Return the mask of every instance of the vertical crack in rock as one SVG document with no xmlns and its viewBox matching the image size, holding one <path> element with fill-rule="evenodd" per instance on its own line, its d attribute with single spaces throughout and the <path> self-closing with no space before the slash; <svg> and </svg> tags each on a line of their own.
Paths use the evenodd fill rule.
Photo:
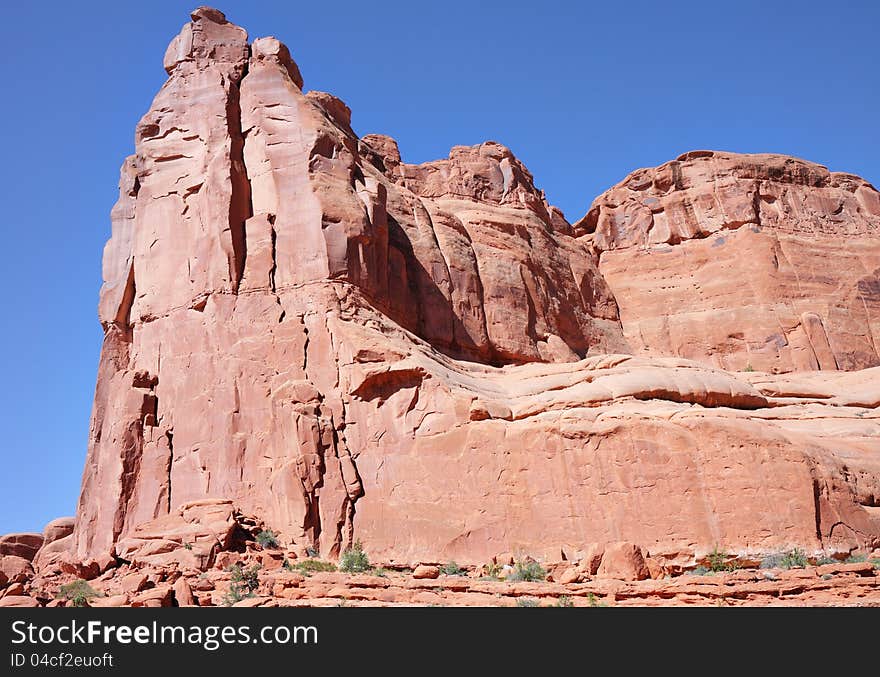
<svg viewBox="0 0 880 677">
<path fill-rule="evenodd" d="M 244 158 L 244 143 L 239 86 L 230 82 L 227 109 L 227 122 L 230 139 L 230 155 L 231 189 L 229 221 L 232 249 L 232 260 L 230 264 L 230 278 L 234 292 L 238 292 L 244 273 L 247 254 L 246 222 L 253 214 L 251 187 Z"/>
<path fill-rule="evenodd" d="M 813 488 L 813 499 L 815 515 L 815 522 L 816 538 L 821 544 L 823 540 L 821 526 L 822 522 L 821 515 L 821 491 L 818 479 L 814 477 L 812 482 Z"/>
<path fill-rule="evenodd" d="M 275 222 L 275 216 L 270 214 L 268 218 L 270 226 L 270 250 L 271 262 L 269 274 L 269 283 L 271 291 L 275 296 L 280 306 L 280 301 L 277 295 L 276 281 L 277 259 L 277 233 L 274 226 Z"/>
<path fill-rule="evenodd" d="M 166 509 L 169 514 L 173 508 L 172 492 L 173 488 L 172 481 L 174 457 L 173 436 L 173 429 L 170 429 L 165 432 L 165 436 L 167 441 L 168 452 L 167 461 L 167 500 Z"/>
<path fill-rule="evenodd" d="M 112 538 L 114 542 L 124 530 L 129 509 L 139 478 L 144 442 L 144 425 L 143 420 L 139 419 L 130 423 L 124 431 L 118 448 L 121 470 L 119 479 L 120 485 L 120 490 L 114 512 Z"/>
<path fill-rule="evenodd" d="M 121 302 L 118 311 L 114 320 L 116 324 L 127 330 L 131 327 L 131 311 L 136 292 L 135 273 L 135 267 L 133 259 L 129 269 Z"/>
</svg>

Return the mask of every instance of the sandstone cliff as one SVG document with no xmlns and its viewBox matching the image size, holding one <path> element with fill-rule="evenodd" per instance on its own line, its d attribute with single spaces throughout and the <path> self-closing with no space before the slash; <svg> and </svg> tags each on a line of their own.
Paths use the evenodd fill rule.
<svg viewBox="0 0 880 677">
<path fill-rule="evenodd" d="M 514 153 L 498 143 L 453 148 L 448 159 L 415 166 L 403 162 L 394 139 L 381 135 L 356 136 L 346 104 L 326 93 L 308 91 L 288 49 L 274 37 L 253 40 L 216 10 L 200 7 L 167 49 L 168 80 L 136 129 L 136 152 L 124 162 L 105 260 L 99 312 L 105 332 L 76 528 L 65 544 L 80 560 L 112 553 L 130 561 L 193 546 L 182 537 L 166 538 L 194 507 L 213 505 L 225 516 L 198 536 L 204 565 L 228 542 L 232 508 L 256 517 L 298 548 L 333 556 L 357 537 L 382 561 L 483 561 L 497 552 L 518 551 L 556 559 L 608 541 L 634 541 L 665 562 L 679 561 L 721 544 L 730 550 L 760 552 L 786 546 L 840 552 L 880 546 L 880 368 L 877 354 L 880 199 L 867 182 L 788 157 L 692 153 L 657 169 L 641 170 L 602 196 L 574 227 L 550 204 Z"/>
<path fill-rule="evenodd" d="M 858 369 L 880 365 L 877 342 L 880 329 L 880 194 L 863 179 L 790 157 L 694 151 L 657 168 L 638 170 L 597 199 L 588 213 L 575 227 L 602 252 L 600 269 L 620 306 L 626 338 L 637 353 L 689 357 L 731 370 L 753 369 L 767 371 Z"/>
</svg>

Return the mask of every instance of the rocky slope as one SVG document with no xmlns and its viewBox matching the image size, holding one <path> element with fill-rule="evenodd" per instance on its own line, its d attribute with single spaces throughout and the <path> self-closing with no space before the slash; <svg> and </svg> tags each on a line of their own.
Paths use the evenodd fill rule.
<svg viewBox="0 0 880 677">
<path fill-rule="evenodd" d="M 237 511 L 229 500 L 207 500 L 186 504 L 173 513 L 136 529 L 132 536 L 119 542 L 119 556 L 76 562 L 45 550 L 33 563 L 16 555 L 0 556 L 0 607 L 77 606 L 109 607 L 264 606 L 539 606 L 561 607 L 738 605 L 880 606 L 880 549 L 870 557 L 811 558 L 798 549 L 775 552 L 760 559 L 713 550 L 709 555 L 680 567 L 624 541 L 595 545 L 569 558 L 544 560 L 543 566 L 532 558 L 501 553 L 480 566 L 461 567 L 452 561 L 383 567 L 372 564 L 368 555 L 359 548 L 336 565 L 266 540 L 260 520 Z"/>
<path fill-rule="evenodd" d="M 124 162 L 105 258 L 99 313 L 105 332 L 82 489 L 73 532 L 10 538 L 8 555 L 33 564 L 9 566 L 45 602 L 67 576 L 101 580 L 113 596 L 117 577 L 148 569 L 152 587 L 224 568 L 233 552 L 250 556 L 259 529 L 273 530 L 293 560 L 313 553 L 334 560 L 358 539 L 383 566 L 402 569 L 454 559 L 475 570 L 505 553 L 534 557 L 553 570 L 585 561 L 589 581 L 611 548 L 638 550 L 652 579 L 680 575 L 718 546 L 748 562 L 796 547 L 814 559 L 867 555 L 880 545 L 880 369 L 877 351 L 880 198 L 870 184 L 793 158 L 696 152 L 656 169 L 640 170 L 596 200 L 588 215 L 572 227 L 509 149 L 494 142 L 452 149 L 447 160 L 407 165 L 390 136 L 354 134 L 349 108 L 331 94 L 303 91 L 303 79 L 287 48 L 274 37 L 253 40 L 215 9 L 198 8 L 164 55 L 169 78 L 136 129 L 136 153 Z M 610 557 L 606 574 L 621 570 Z"/>
</svg>

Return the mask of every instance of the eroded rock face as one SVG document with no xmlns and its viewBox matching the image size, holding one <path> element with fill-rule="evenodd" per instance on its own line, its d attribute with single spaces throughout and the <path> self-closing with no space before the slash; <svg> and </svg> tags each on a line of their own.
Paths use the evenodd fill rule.
<svg viewBox="0 0 880 677">
<path fill-rule="evenodd" d="M 857 369 L 880 364 L 876 339 L 880 334 L 880 193 L 861 178 L 790 157 L 696 151 L 656 168 L 638 170 L 595 200 L 590 212 L 575 227 L 602 252 L 600 268 L 619 304 L 626 337 L 635 352 L 687 357 L 732 370 L 754 369 L 762 371 Z"/>
<path fill-rule="evenodd" d="M 0 556 L 12 555 L 32 561 L 44 542 L 44 538 L 42 534 L 27 533 L 14 533 L 0 536 Z"/>
<path fill-rule="evenodd" d="M 43 547 L 54 542 L 72 535 L 75 525 L 75 517 L 61 517 L 53 520 L 46 525 L 43 531 L 43 540 L 42 545 Z"/>
<path fill-rule="evenodd" d="M 764 373 L 785 363 L 752 362 L 755 372 L 737 373 L 707 365 L 707 350 L 684 358 L 631 356 L 644 348 L 622 273 L 613 274 L 614 256 L 637 258 L 638 237 L 611 227 L 603 205 L 574 228 L 549 203 L 511 151 L 495 142 L 453 149 L 447 160 L 407 165 L 390 136 L 354 134 L 349 108 L 331 94 L 302 91 L 303 80 L 286 47 L 273 37 L 253 41 L 215 10 L 199 9 L 170 47 L 164 63 L 171 76 L 138 126 L 135 155 L 125 160 L 107 248 L 99 312 L 105 333 L 75 533 L 47 545 L 36 561 L 59 566 L 70 558 L 96 562 L 109 556 L 153 566 L 207 567 L 233 536 L 239 514 L 251 515 L 299 552 L 333 557 L 358 538 L 377 561 L 482 563 L 502 551 L 557 557 L 597 544 L 625 542 L 652 554 L 644 568 L 692 557 L 719 544 L 731 551 L 760 552 L 796 545 L 818 552 L 880 546 L 877 370 L 814 375 Z M 781 206 L 818 190 L 844 190 L 798 164 L 772 181 L 751 178 Z M 863 216 L 872 194 L 852 177 L 841 228 L 871 236 Z M 830 330 L 825 357 L 843 366 L 868 366 L 869 358 L 846 364 Z M 699 173 L 672 180 L 670 191 L 703 190 Z M 664 347 L 646 331 L 653 353 L 685 353 Z M 771 160 L 748 171 L 778 175 Z M 774 232 L 766 213 L 755 237 Z M 741 237 L 754 226 L 743 206 Z M 713 316 L 703 333 L 724 324 Z"/>
</svg>

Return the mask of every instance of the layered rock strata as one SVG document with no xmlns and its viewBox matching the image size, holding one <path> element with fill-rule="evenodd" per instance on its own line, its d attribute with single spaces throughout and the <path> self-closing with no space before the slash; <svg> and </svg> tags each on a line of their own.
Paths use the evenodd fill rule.
<svg viewBox="0 0 880 677">
<path fill-rule="evenodd" d="M 693 153 L 654 170 L 642 170 L 599 198 L 586 217 L 573 226 L 548 201 L 512 151 L 495 142 L 453 149 L 447 159 L 415 166 L 403 162 L 393 138 L 354 133 L 347 105 L 328 93 L 303 92 L 303 79 L 287 48 L 274 37 L 253 40 L 216 10 L 200 7 L 167 49 L 168 80 L 137 127 L 135 154 L 124 161 L 105 259 L 99 313 L 105 332 L 75 531 L 45 546 L 36 563 L 153 557 L 205 568 L 230 541 L 234 514 L 250 515 L 300 551 L 332 557 L 359 538 L 381 562 L 480 562 L 504 550 L 557 559 L 605 542 L 635 542 L 665 563 L 692 559 L 717 545 L 746 554 L 796 546 L 815 552 L 847 552 L 880 546 L 880 371 L 873 336 L 877 335 L 878 197 L 862 180 L 786 157 Z"/>
</svg>

